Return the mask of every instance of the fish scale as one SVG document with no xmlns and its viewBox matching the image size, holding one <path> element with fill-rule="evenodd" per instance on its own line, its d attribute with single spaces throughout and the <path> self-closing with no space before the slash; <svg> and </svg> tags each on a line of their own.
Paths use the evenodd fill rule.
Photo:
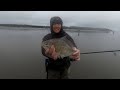
<svg viewBox="0 0 120 90">
<path fill-rule="evenodd" d="M 65 38 L 67 37 L 62 37 L 64 38 L 58 38 L 60 39 L 56 38 L 58 39 L 52 39 L 42 42 L 42 47 L 45 48 L 49 48 L 53 45 L 54 45 L 56 53 L 60 56 L 59 57 L 63 58 L 69 56 L 73 53 L 73 51 L 72 47 L 73 49 L 72 44 L 68 39 Z M 68 41 L 69 43 L 70 44 L 67 43 Z"/>
</svg>

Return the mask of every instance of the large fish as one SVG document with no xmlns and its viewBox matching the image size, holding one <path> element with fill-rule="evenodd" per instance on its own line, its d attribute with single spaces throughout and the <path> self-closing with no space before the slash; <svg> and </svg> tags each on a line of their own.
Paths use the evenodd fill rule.
<svg viewBox="0 0 120 90">
<path fill-rule="evenodd" d="M 65 36 L 61 38 L 58 38 L 47 40 L 43 42 L 42 41 L 42 46 L 44 49 L 49 48 L 53 45 L 54 45 L 56 53 L 58 54 L 58 58 L 63 58 L 71 55 L 72 53 L 73 55 L 73 45 L 71 41 L 66 38 L 66 36 Z"/>
</svg>

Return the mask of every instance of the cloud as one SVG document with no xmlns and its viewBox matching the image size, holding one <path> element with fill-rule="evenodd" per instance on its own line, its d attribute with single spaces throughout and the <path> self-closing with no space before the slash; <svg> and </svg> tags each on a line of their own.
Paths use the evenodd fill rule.
<svg viewBox="0 0 120 90">
<path fill-rule="evenodd" d="M 119 29 L 120 27 L 119 22 L 120 24 L 120 11 L 0 11 L 0 23 L 8 23 L 21 24 L 25 24 L 42 25 L 49 25 L 50 18 L 53 16 L 59 16 L 63 19 L 64 25 L 69 26 L 81 26 L 102 27 L 110 28 L 115 29 Z"/>
</svg>

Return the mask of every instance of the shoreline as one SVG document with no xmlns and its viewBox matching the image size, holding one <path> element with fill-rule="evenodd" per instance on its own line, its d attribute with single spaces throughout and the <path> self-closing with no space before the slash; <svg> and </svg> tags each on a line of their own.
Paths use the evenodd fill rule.
<svg viewBox="0 0 120 90">
<path fill-rule="evenodd" d="M 72 29 L 76 29 L 74 31 L 86 31 L 86 30 L 89 31 L 108 31 L 106 32 L 110 31 L 114 31 L 113 30 L 106 28 L 101 28 L 89 27 L 85 27 L 71 26 L 67 27 L 69 26 L 63 26 L 63 30 L 64 29 L 67 31 L 73 31 Z M 34 25 L 30 25 L 22 24 L 24 25 L 20 24 L 0 24 L 0 27 L 14 27 L 12 28 L 16 27 L 19 28 L 17 27 L 22 28 L 34 28 L 38 29 L 41 28 L 48 29 L 51 27 L 49 26 L 40 26 Z"/>
</svg>

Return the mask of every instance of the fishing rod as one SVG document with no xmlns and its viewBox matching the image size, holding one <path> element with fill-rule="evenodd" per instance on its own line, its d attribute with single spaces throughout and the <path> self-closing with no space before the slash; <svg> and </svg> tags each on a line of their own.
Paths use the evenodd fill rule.
<svg viewBox="0 0 120 90">
<path fill-rule="evenodd" d="M 113 52 L 120 52 L 120 50 L 113 50 L 109 51 L 101 51 L 91 52 L 79 53 L 82 54 L 91 54 L 100 53 Z"/>
</svg>

